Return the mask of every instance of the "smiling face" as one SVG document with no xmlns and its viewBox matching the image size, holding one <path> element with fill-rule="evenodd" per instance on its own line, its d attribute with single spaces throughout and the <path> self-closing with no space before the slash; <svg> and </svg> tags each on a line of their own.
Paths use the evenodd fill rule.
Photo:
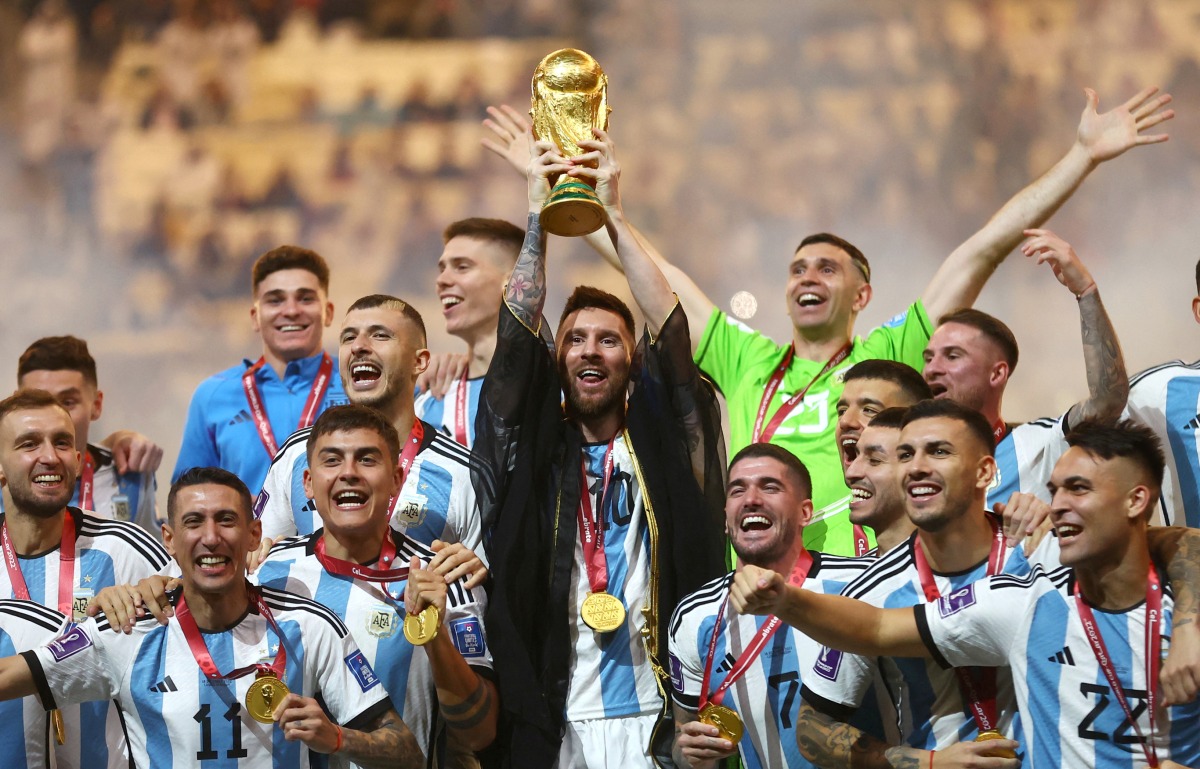
<svg viewBox="0 0 1200 769">
<path fill-rule="evenodd" d="M 847 381 L 837 404 L 838 421 L 836 427 L 836 437 L 845 471 L 858 453 L 857 446 L 861 434 L 872 418 L 887 408 L 912 405 L 913 400 L 900 385 L 887 380 L 858 378 Z"/>
<path fill-rule="evenodd" d="M 1058 536 L 1061 563 L 1076 568 L 1118 563 L 1125 548 L 1136 539 L 1139 528 L 1144 532 L 1147 510 L 1154 498 L 1144 472 L 1135 462 L 1122 456 L 1107 460 L 1091 454 L 1077 445 L 1066 451 L 1056 464 L 1048 484 L 1051 495 L 1051 521 Z"/>
<path fill-rule="evenodd" d="M 858 441 L 858 450 L 853 461 L 846 467 L 845 478 L 851 491 L 850 516 L 852 523 L 882 529 L 906 513 L 905 502 L 896 454 L 896 448 L 900 439 L 900 429 L 867 426 L 862 431 Z"/>
<path fill-rule="evenodd" d="M 932 336 L 924 354 L 925 365 L 923 375 L 936 398 L 949 398 L 965 406 L 981 412 L 1003 389 L 1009 376 L 1009 367 L 998 346 L 979 330 L 964 324 L 949 322 L 939 326 Z"/>
<path fill-rule="evenodd" d="M 831 243 L 813 243 L 797 251 L 790 265 L 785 292 L 789 316 L 795 328 L 801 330 L 827 330 L 831 333 L 845 333 L 852 323 L 854 318 L 867 304 L 871 297 L 871 288 L 846 252 Z"/>
<path fill-rule="evenodd" d="M 787 569 L 800 553 L 802 531 L 811 519 L 813 509 L 810 496 L 787 466 L 773 457 L 751 456 L 740 460 L 730 468 L 725 505 L 726 529 L 732 545 L 740 560 L 754 565 Z"/>
<path fill-rule="evenodd" d="M 185 587 L 214 601 L 235 591 L 245 580 L 247 552 L 258 547 L 261 537 L 261 523 L 254 519 L 238 492 L 228 486 L 215 483 L 202 483 L 177 489 L 171 519 L 163 528 L 163 540 L 166 548 L 179 565 Z"/>
<path fill-rule="evenodd" d="M 51 517 L 65 508 L 73 496 L 81 456 L 76 449 L 72 419 L 64 410 L 56 405 L 41 408 L 23 409 L 10 412 L 0 422 L 0 483 L 8 488 L 13 503 L 22 513 L 42 518 Z"/>
<path fill-rule="evenodd" d="M 604 416 L 618 410 L 624 411 L 633 345 L 632 337 L 617 313 L 597 308 L 583 308 L 568 315 L 560 326 L 556 341 L 558 352 L 558 367 L 569 414 L 576 418 L 588 419 Z"/>
<path fill-rule="evenodd" d="M 20 377 L 18 383 L 19 388 L 27 388 L 44 390 L 53 394 L 70 415 L 74 426 L 77 450 L 81 452 L 85 451 L 91 422 L 100 418 L 102 411 L 103 393 L 90 383 L 81 372 L 67 369 L 60 370 L 33 370 Z"/>
<path fill-rule="evenodd" d="M 304 474 L 305 493 L 314 502 L 327 530 L 342 542 L 359 537 L 374 539 L 382 536 L 388 525 L 388 509 L 390 500 L 400 489 L 401 475 L 396 458 L 389 450 L 386 440 L 376 431 L 363 428 L 336 431 L 318 436 L 312 454 L 312 462 Z"/>
<path fill-rule="evenodd" d="M 495 331 L 501 307 L 504 285 L 513 263 L 511 250 L 501 243 L 465 236 L 456 236 L 447 242 L 437 264 L 438 271 L 436 290 L 443 309 L 447 332 L 468 342 Z"/>
<path fill-rule="evenodd" d="M 398 310 L 387 306 L 354 310 L 347 313 L 339 335 L 339 363 L 341 376 L 349 399 L 353 404 L 369 406 L 386 411 L 399 399 L 412 399 L 416 377 L 428 366 L 429 352 L 424 347 L 416 326 Z"/>
<path fill-rule="evenodd" d="M 265 350 L 278 359 L 286 362 L 316 355 L 320 351 L 323 329 L 332 323 L 333 309 L 316 275 L 304 269 L 294 268 L 275 271 L 264 278 L 258 285 L 251 313 L 254 328 L 262 337 Z"/>
<path fill-rule="evenodd" d="M 950 417 L 929 417 L 911 422 L 902 429 L 896 453 L 907 513 L 911 521 L 919 528 L 933 532 L 941 530 L 967 515 L 982 512 L 986 491 L 995 473 L 995 462 L 964 422 Z"/>
</svg>

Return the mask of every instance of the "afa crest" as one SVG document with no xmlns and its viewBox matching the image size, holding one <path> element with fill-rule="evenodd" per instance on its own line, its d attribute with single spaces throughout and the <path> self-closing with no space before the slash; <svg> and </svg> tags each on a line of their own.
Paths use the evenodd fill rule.
<svg viewBox="0 0 1200 769">
<path fill-rule="evenodd" d="M 413 528 L 421 526 L 427 517 L 426 498 L 421 495 L 406 495 L 398 499 L 393 517 L 400 524 L 407 528 Z"/>
<path fill-rule="evenodd" d="M 366 624 L 368 633 L 374 637 L 381 638 L 388 638 L 394 635 L 401 624 L 400 619 L 395 610 L 389 606 L 377 606 L 367 615 Z"/>
</svg>

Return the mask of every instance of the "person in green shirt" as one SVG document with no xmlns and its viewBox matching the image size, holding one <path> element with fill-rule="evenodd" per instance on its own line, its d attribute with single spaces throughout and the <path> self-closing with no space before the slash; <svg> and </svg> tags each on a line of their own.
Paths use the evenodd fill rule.
<svg viewBox="0 0 1200 769">
<path fill-rule="evenodd" d="M 834 436 L 842 376 L 853 363 L 872 358 L 896 360 L 920 369 L 933 326 L 929 320 L 973 304 L 991 274 L 1022 239 L 1024 231 L 1046 222 L 1100 163 L 1117 157 L 1132 147 L 1166 141 L 1167 135 L 1143 133 L 1174 115 L 1166 106 L 1172 98 L 1149 87 L 1116 108 L 1100 114 L 1097 94 L 1089 88 L 1075 139 L 1063 157 L 1048 171 L 1010 199 L 987 223 L 948 255 L 919 297 L 906 310 L 864 337 L 854 335 L 855 320 L 873 298 L 870 265 L 859 249 L 836 235 L 821 233 L 804 238 L 788 264 L 785 300 L 794 331 L 788 344 L 780 344 L 727 315 L 680 269 L 669 263 L 634 231 L 668 278 L 692 327 L 695 361 L 723 392 L 730 416 L 729 451 L 735 453 L 751 442 L 766 440 L 787 447 L 812 471 L 814 514 L 803 535 L 806 548 L 850 556 L 860 549 L 848 516 L 850 494 L 843 478 L 840 454 Z M 489 108 L 490 118 L 483 123 L 496 136 L 483 144 L 523 173 L 529 161 L 524 143 L 529 120 L 511 107 Z M 611 264 L 616 262 L 608 239 L 593 235 L 587 239 Z M 780 411 L 789 399 L 796 401 L 792 409 Z"/>
</svg>

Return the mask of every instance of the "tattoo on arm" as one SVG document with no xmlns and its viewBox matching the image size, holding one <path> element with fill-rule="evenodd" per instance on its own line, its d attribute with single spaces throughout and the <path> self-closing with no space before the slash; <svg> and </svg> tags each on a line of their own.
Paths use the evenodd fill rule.
<svg viewBox="0 0 1200 769">
<path fill-rule="evenodd" d="M 353 762 L 369 769 L 421 769 L 424 764 L 424 757 L 415 737 L 393 708 L 389 709 L 362 731 L 345 729 L 343 733 L 343 751 Z"/>
<path fill-rule="evenodd" d="M 506 287 L 505 300 L 516 315 L 530 328 L 536 328 L 544 303 L 546 295 L 545 252 L 547 237 L 539 222 L 538 214 L 530 213 L 528 217 L 528 227 L 525 240 Z"/>
<path fill-rule="evenodd" d="M 798 746 L 803 756 L 815 765 L 828 769 L 856 769 L 898 766 L 916 766 L 907 762 L 911 749 L 893 748 L 850 725 L 833 719 L 804 702 L 801 706 L 798 718 L 796 731 Z M 901 763 L 891 763 L 893 750 L 897 752 L 895 759 Z"/>
<path fill-rule="evenodd" d="M 456 704 L 441 704 L 440 710 L 448 726 L 453 729 L 468 730 L 477 726 L 487 718 L 492 707 L 492 700 L 491 690 L 482 679 L 477 679 L 477 685 L 474 691 L 465 699 L 461 702 Z"/>
<path fill-rule="evenodd" d="M 1117 336 L 1097 290 L 1079 299 L 1079 307 L 1085 365 L 1089 389 L 1089 398 L 1077 405 L 1077 413 L 1072 415 L 1072 424 L 1091 418 L 1116 421 L 1124 407 L 1128 396 L 1129 386 L 1122 354 Z"/>
<path fill-rule="evenodd" d="M 1200 530 L 1177 527 L 1151 527 L 1147 530 L 1149 550 L 1154 561 L 1165 569 L 1174 600 L 1173 627 L 1178 627 L 1192 622 L 1200 611 L 1200 536 Z"/>
</svg>

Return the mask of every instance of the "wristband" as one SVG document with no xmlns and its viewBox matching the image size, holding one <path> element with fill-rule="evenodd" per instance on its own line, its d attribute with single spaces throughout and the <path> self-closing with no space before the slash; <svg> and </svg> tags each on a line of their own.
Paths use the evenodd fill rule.
<svg viewBox="0 0 1200 769">
<path fill-rule="evenodd" d="M 341 751 L 343 744 L 343 730 L 341 726 L 337 724 L 334 724 L 337 731 L 335 747 L 331 754 L 335 754 Z"/>
</svg>

